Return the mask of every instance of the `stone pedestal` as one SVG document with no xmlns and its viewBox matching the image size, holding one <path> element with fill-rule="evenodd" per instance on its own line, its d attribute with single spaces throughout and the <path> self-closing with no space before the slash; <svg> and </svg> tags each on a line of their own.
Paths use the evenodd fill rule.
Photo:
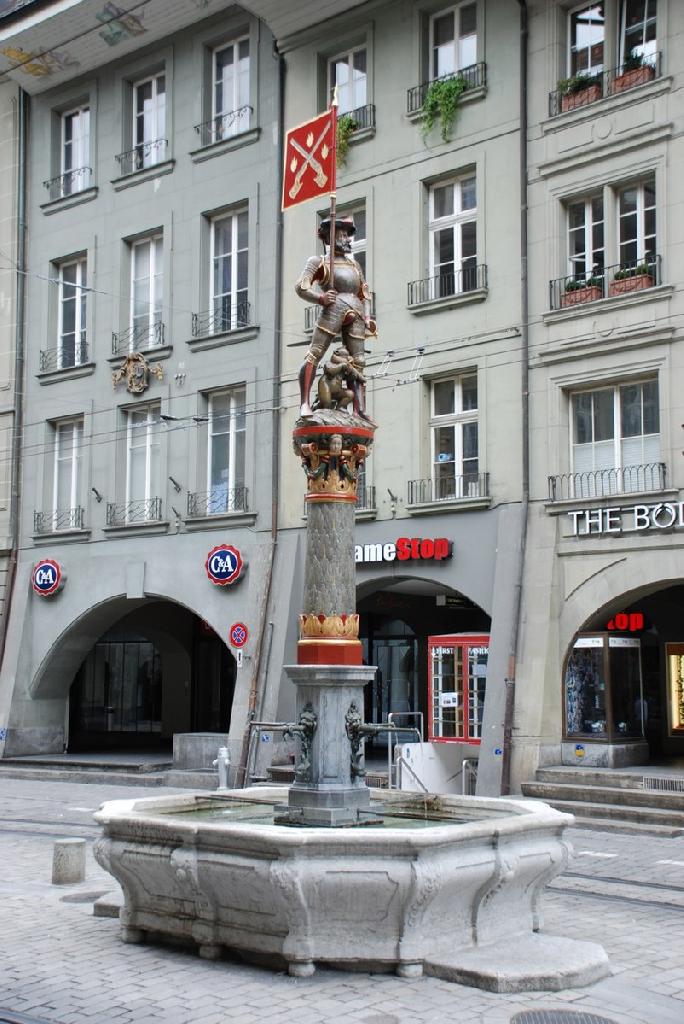
<svg viewBox="0 0 684 1024">
<path fill-rule="evenodd" d="M 355 757 L 347 727 L 348 715 L 352 708 L 362 717 L 364 704 L 364 686 L 374 678 L 375 668 L 366 666 L 297 666 L 285 666 L 287 675 L 297 688 L 297 703 L 298 719 L 308 708 L 315 717 L 317 723 L 310 742 L 299 740 L 300 751 L 294 784 L 289 788 L 287 806 L 280 807 L 277 820 L 281 823 L 332 827 L 355 825 L 378 820 L 378 814 L 370 814 L 370 794 L 364 777 L 362 743 Z"/>
</svg>

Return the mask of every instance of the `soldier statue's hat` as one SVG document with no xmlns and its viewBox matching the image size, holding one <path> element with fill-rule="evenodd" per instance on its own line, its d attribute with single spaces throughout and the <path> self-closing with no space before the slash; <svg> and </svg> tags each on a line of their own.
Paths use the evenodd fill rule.
<svg viewBox="0 0 684 1024">
<path fill-rule="evenodd" d="M 352 236 L 356 233 L 356 229 L 352 216 L 335 219 L 335 230 L 344 229 L 348 235 Z M 318 237 L 325 242 L 329 242 L 330 232 L 330 218 L 325 218 L 320 223 L 318 231 Z"/>
</svg>

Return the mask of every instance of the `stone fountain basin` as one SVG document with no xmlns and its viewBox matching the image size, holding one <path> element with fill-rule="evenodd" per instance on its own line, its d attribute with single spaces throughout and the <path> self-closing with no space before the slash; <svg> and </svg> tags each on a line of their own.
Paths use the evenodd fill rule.
<svg viewBox="0 0 684 1024">
<path fill-rule="evenodd" d="M 313 973 L 316 962 L 347 969 L 392 970 L 405 977 L 428 973 L 499 992 L 590 984 L 610 971 L 602 946 L 539 934 L 544 886 L 565 867 L 570 849 L 562 834 L 573 818 L 537 800 L 444 796 L 430 798 L 394 792 L 373 793 L 372 805 L 413 819 L 386 817 L 384 824 L 346 829 L 289 827 L 270 823 L 270 809 L 286 800 L 286 787 L 254 787 L 242 790 L 106 802 L 95 817 L 104 829 L 94 848 L 97 861 L 120 882 L 125 899 L 120 916 L 122 940 L 139 943 L 147 937 L 180 940 L 196 946 L 201 956 L 218 959 L 225 949 L 301 976 Z"/>
</svg>

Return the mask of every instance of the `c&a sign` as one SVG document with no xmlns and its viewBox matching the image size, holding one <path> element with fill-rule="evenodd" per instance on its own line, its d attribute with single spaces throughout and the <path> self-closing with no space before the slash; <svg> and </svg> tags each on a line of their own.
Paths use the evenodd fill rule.
<svg viewBox="0 0 684 1024">
<path fill-rule="evenodd" d="M 208 554 L 205 564 L 205 570 L 210 581 L 217 586 L 228 586 L 238 581 L 241 577 L 244 566 L 243 558 L 238 550 L 231 545 L 223 544 L 213 548 Z"/>
<path fill-rule="evenodd" d="M 31 576 L 31 581 L 32 587 L 35 593 L 43 597 L 49 597 L 57 593 L 63 584 L 64 578 L 62 570 L 58 562 L 51 559 L 42 559 L 33 568 Z"/>
</svg>

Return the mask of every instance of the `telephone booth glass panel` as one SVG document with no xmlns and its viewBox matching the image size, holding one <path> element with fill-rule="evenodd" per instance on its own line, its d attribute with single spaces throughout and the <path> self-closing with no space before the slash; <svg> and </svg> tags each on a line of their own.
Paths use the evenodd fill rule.
<svg viewBox="0 0 684 1024">
<path fill-rule="evenodd" d="M 486 685 L 486 676 L 489 641 L 489 635 L 457 634 L 442 636 L 432 636 L 428 638 L 429 673 L 429 738 L 434 741 L 479 742 L 481 737 Z"/>
</svg>

